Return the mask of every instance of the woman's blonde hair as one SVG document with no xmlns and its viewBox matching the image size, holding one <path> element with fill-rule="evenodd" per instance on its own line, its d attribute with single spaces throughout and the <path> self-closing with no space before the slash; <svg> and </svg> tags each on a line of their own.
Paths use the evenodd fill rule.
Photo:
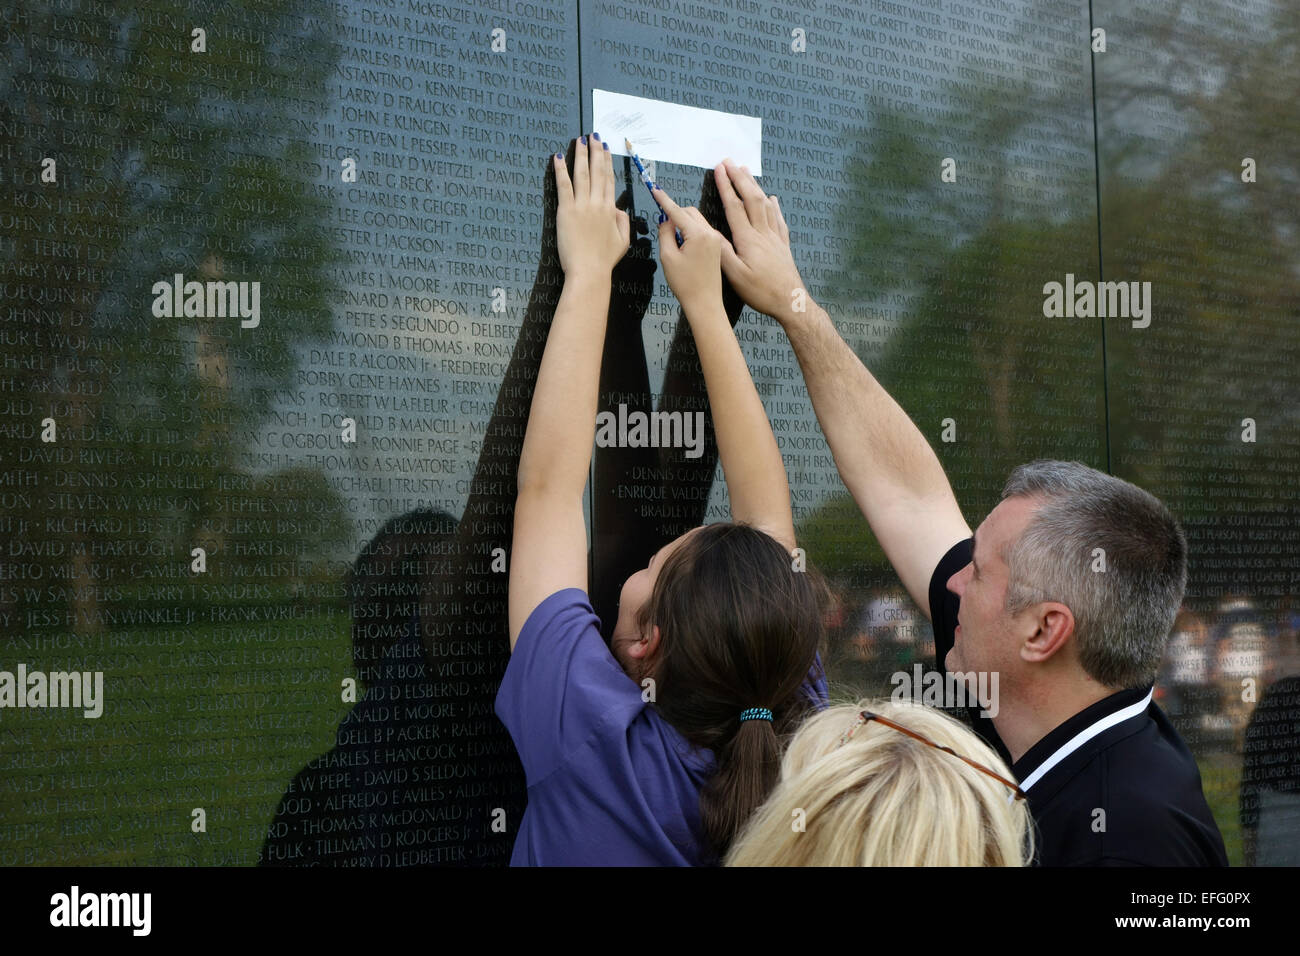
<svg viewBox="0 0 1300 956">
<path fill-rule="evenodd" d="M 911 702 L 861 700 L 858 704 L 831 707 L 805 721 L 792 740 L 782 761 L 780 782 L 735 841 L 726 859 L 727 866 L 1024 866 L 1032 859 L 1031 825 L 1025 800 L 1013 800 L 1011 788 L 953 755 L 923 743 L 877 721 L 855 724 L 862 710 L 874 712 L 964 756 L 1011 781 L 1011 774 L 997 753 L 961 723 L 938 710 Z"/>
</svg>

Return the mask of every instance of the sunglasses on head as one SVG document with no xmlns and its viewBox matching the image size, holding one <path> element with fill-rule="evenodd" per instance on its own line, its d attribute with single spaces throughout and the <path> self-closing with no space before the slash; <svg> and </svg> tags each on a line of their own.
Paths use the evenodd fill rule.
<svg viewBox="0 0 1300 956">
<path fill-rule="evenodd" d="M 938 744 L 924 736 L 870 711 L 863 710 L 859 713 L 853 725 L 840 736 L 837 746 L 841 746 L 851 738 L 858 728 L 873 720 L 902 733 L 929 746 L 955 756 L 977 770 L 997 780 L 1012 790 L 1014 799 L 1027 799 L 1024 793 L 1016 784 L 990 769 L 956 752 L 949 747 Z"/>
</svg>

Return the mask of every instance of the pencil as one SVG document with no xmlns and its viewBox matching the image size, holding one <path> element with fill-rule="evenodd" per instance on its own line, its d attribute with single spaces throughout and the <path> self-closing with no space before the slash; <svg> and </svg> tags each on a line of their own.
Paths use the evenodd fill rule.
<svg viewBox="0 0 1300 956">
<path fill-rule="evenodd" d="M 629 139 L 625 138 L 625 148 L 637 169 L 642 181 L 650 192 L 652 199 L 660 211 L 659 223 L 667 221 L 667 216 L 654 194 L 655 185 L 645 168 L 643 163 Z M 679 247 L 682 243 L 682 238 L 679 230 L 675 230 L 676 239 Z"/>
<path fill-rule="evenodd" d="M 624 141 L 625 148 L 630 155 L 633 162 L 637 169 L 642 181 L 650 192 L 652 198 L 662 213 L 662 208 L 655 197 L 653 192 L 655 185 L 647 172 L 643 163 L 630 141 L 626 137 Z"/>
</svg>

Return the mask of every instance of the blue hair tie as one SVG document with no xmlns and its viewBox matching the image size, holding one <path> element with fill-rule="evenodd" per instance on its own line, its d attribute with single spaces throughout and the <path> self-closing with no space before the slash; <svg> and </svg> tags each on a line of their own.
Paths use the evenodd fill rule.
<svg viewBox="0 0 1300 956">
<path fill-rule="evenodd" d="M 752 720 L 766 720 L 770 722 L 773 720 L 773 714 L 771 710 L 767 708 L 750 708 L 741 712 L 740 717 L 741 722 Z"/>
</svg>

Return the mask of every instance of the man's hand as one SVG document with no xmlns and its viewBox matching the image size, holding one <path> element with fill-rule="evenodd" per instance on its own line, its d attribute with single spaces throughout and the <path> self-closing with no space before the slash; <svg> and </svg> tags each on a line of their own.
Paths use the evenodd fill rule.
<svg viewBox="0 0 1300 956">
<path fill-rule="evenodd" d="M 571 181 L 562 154 L 553 157 L 558 197 L 557 220 L 557 242 L 561 265 L 568 278 L 576 274 L 601 276 L 608 281 L 613 268 L 626 253 L 630 238 L 630 222 L 627 213 L 615 207 L 615 182 L 611 156 L 607 147 L 593 134 L 575 145 L 574 173 Z"/>
<path fill-rule="evenodd" d="M 732 285 L 750 307 L 773 317 L 783 324 L 798 314 L 795 310 L 810 300 L 794 262 L 789 242 L 789 231 L 775 196 L 766 196 L 746 167 L 738 167 L 728 159 L 715 168 L 715 178 L 732 233 L 732 242 L 722 246 L 722 267 Z"/>
<path fill-rule="evenodd" d="M 712 227 L 697 207 L 679 207 L 663 190 L 656 187 L 655 197 L 669 218 L 659 224 L 660 256 L 666 281 L 686 311 L 688 319 L 707 313 L 710 309 L 722 314 L 722 275 L 720 263 L 721 252 L 725 241 L 722 235 Z M 683 241 L 679 248 L 676 242 L 674 230 L 680 231 Z"/>
</svg>

